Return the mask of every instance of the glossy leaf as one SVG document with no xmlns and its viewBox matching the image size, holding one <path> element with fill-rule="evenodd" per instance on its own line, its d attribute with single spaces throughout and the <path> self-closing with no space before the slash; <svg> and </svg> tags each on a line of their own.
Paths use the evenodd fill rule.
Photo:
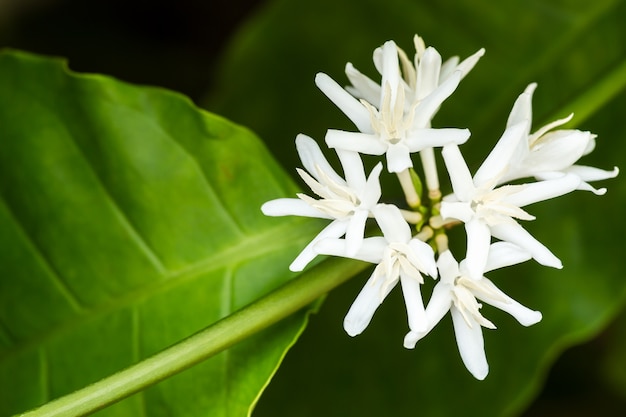
<svg viewBox="0 0 626 417">
<path fill-rule="evenodd" d="M 251 302 L 294 276 L 285 268 L 310 237 L 314 223 L 285 218 L 281 223 L 261 215 L 259 208 L 265 200 L 295 193 L 295 186 L 276 165 L 260 141 L 250 131 L 194 107 L 187 98 L 159 89 L 132 86 L 103 76 L 73 74 L 59 61 L 6 50 L 0 56 L 0 309 L 0 416 L 21 412 L 82 387 L 138 361 L 182 339 Z M 188 416 L 192 415 L 245 416 L 302 327 L 308 312 L 304 311 L 202 364 L 98 413 L 104 416 Z"/>
<path fill-rule="evenodd" d="M 626 161 L 626 132 L 622 126 L 626 53 L 625 2 L 614 0 L 590 2 L 576 0 L 523 2 L 459 1 L 318 1 L 305 4 L 276 0 L 238 34 L 221 69 L 220 91 L 207 99 L 208 107 L 259 131 L 285 168 L 299 165 L 294 152 L 286 145 L 300 131 L 322 140 L 327 127 L 354 129 L 347 120 L 315 87 L 312 79 L 319 70 L 327 73 L 342 84 L 348 84 L 342 68 L 349 61 L 373 78 L 376 74 L 371 61 L 372 50 L 391 38 L 412 54 L 412 37 L 416 32 L 445 56 L 467 56 L 484 46 L 487 53 L 438 112 L 435 126 L 469 127 L 473 134 L 463 150 L 475 169 L 501 134 L 513 102 L 529 82 L 539 82 L 534 101 L 534 126 L 540 126 L 551 115 L 562 116 L 573 109 L 581 115 L 579 128 L 599 134 L 595 152 L 580 162 L 609 169 Z M 341 330 L 341 319 L 364 282 L 356 280 L 332 295 L 285 362 L 256 412 L 258 416 L 290 415 L 301 404 L 299 416 L 390 415 L 512 415 L 520 412 L 539 388 L 550 363 L 565 347 L 591 338 L 603 328 L 623 304 L 626 286 L 620 266 L 626 223 L 620 213 L 626 202 L 626 188 L 621 178 L 602 184 L 610 189 L 603 198 L 580 192 L 527 208 L 538 219 L 525 226 L 561 258 L 565 266 L 561 272 L 530 263 L 500 271 L 489 276 L 512 297 L 543 313 L 543 322 L 527 329 L 486 305 L 484 312 L 499 328 L 485 333 L 490 372 L 485 382 L 474 381 L 462 366 L 457 352 L 449 320 L 410 351 L 401 348 L 406 325 L 401 299 L 386 301 L 363 336 L 351 340 Z M 398 195 L 383 193 L 387 200 Z"/>
</svg>

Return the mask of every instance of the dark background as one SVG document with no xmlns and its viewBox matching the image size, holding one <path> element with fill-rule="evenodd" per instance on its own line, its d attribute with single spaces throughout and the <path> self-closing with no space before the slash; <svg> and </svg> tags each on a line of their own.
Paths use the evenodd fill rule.
<svg viewBox="0 0 626 417">
<path fill-rule="evenodd" d="M 181 92 L 199 103 L 211 92 L 217 62 L 228 41 L 239 25 L 263 6 L 263 0 L 182 0 L 176 1 L 114 0 L 0 0 L 0 47 L 10 47 L 48 55 L 67 57 L 74 71 L 103 73 L 128 82 L 160 86 Z M 539 397 L 530 407 L 524 416 L 555 416 L 626 415 L 626 401 L 614 395 L 604 384 L 600 373 L 602 366 L 601 360 L 612 335 L 610 328 L 591 342 L 568 350 L 558 360 L 547 377 L 545 388 Z M 270 384 L 268 396 L 274 395 Z M 317 325 L 314 316 L 311 325 Z"/>
</svg>

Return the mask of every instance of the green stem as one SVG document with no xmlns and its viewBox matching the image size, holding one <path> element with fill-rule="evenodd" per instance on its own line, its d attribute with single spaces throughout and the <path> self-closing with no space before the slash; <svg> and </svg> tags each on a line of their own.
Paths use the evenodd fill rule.
<svg viewBox="0 0 626 417">
<path fill-rule="evenodd" d="M 306 306 L 366 268 L 369 264 L 352 260 L 332 258 L 321 263 L 310 270 L 264 297 L 182 341 L 134 365 L 84 388 L 45 404 L 38 408 L 21 414 L 24 417 L 75 417 L 87 415 L 114 403 L 205 360 L 292 314 Z"/>
</svg>

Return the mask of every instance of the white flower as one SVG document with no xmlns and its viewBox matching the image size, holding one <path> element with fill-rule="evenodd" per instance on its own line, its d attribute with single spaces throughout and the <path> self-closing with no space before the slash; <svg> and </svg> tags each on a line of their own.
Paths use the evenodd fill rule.
<svg viewBox="0 0 626 417">
<path fill-rule="evenodd" d="M 530 122 L 532 118 L 532 96 L 537 84 L 531 83 L 517 99 L 508 118 L 507 128 L 523 121 L 529 121 L 527 128 L 519 143 L 510 143 L 510 146 L 516 147 L 516 151 L 505 174 L 500 179 L 500 183 L 526 177 L 534 177 L 541 180 L 557 178 L 567 173 L 576 174 L 581 180 L 579 189 L 591 191 L 597 194 L 606 194 L 606 188 L 596 189 L 586 182 L 616 177 L 619 171 L 617 167 L 610 171 L 575 164 L 581 157 L 588 154 L 594 149 L 596 136 L 588 131 L 572 130 L 551 130 L 570 121 L 574 115 L 549 123 L 530 135 Z"/>
<path fill-rule="evenodd" d="M 500 140 L 472 178 L 458 147 L 454 145 L 445 146 L 442 153 L 451 180 L 454 195 L 445 197 L 441 205 L 441 217 L 457 219 L 464 222 L 467 235 L 467 249 L 466 260 L 470 276 L 475 279 L 482 276 L 486 264 L 491 237 L 516 244 L 531 254 L 533 258 L 543 265 L 561 268 L 561 262 L 557 257 L 519 225 L 515 219 L 530 220 L 535 218 L 521 208 L 529 204 L 563 195 L 576 189 L 580 182 L 580 178 L 570 173 L 554 179 L 529 184 L 496 186 L 511 157 L 511 148 L 502 145 L 518 138 L 526 132 L 526 121 L 507 128 Z"/>
<path fill-rule="evenodd" d="M 298 169 L 298 173 L 311 189 L 321 199 L 316 199 L 304 194 L 298 194 L 298 198 L 282 198 L 266 202 L 261 208 L 264 214 L 270 216 L 278 216 L 293 215 L 329 219 L 333 221 L 316 236 L 290 265 L 291 271 L 301 271 L 317 254 L 313 249 L 314 244 L 324 238 L 339 238 L 345 234 L 348 253 L 355 253 L 362 243 L 366 221 L 372 208 L 377 204 L 381 194 L 379 176 L 383 166 L 379 162 L 366 180 L 362 162 L 358 154 L 352 152 L 337 150 L 345 175 L 345 180 L 336 173 L 325 158 L 316 142 L 306 135 L 298 135 L 296 139 L 297 150 L 304 167 L 308 172 Z"/>
<path fill-rule="evenodd" d="M 524 326 L 529 326 L 540 321 L 542 317 L 540 312 L 530 310 L 509 297 L 495 286 L 492 281 L 484 277 L 477 280 L 470 278 L 463 262 L 459 266 L 450 251 L 446 250 L 440 254 L 437 263 L 441 279 L 435 286 L 430 300 L 426 308 L 428 328 L 421 332 L 411 331 L 405 336 L 404 346 L 410 349 L 433 328 L 449 310 L 452 317 L 456 340 L 461 357 L 466 367 L 474 377 L 480 380 L 484 379 L 488 373 L 488 366 L 485 354 L 481 327 L 496 329 L 495 325 L 481 314 L 479 300 L 508 313 Z M 530 255 L 514 245 L 499 241 L 491 246 L 485 272 L 522 262 L 530 259 Z"/>
<path fill-rule="evenodd" d="M 368 325 L 378 307 L 393 288 L 400 281 L 405 301 L 410 330 L 421 331 L 426 329 L 425 313 L 419 286 L 423 283 L 423 273 L 436 278 L 437 272 L 433 249 L 426 243 L 411 236 L 411 229 L 402 216 L 399 209 L 395 205 L 379 204 L 373 209 L 373 213 L 385 237 L 365 238 L 361 247 L 354 256 L 347 255 L 347 245 L 345 239 L 324 239 L 314 246 L 317 253 L 353 258 L 377 264 L 371 276 L 353 303 L 344 320 L 344 328 L 350 336 L 355 336 L 363 332 Z"/>
<path fill-rule="evenodd" d="M 448 76 L 445 80 L 426 95 L 412 102 L 407 101 L 407 92 L 410 88 L 402 78 L 396 44 L 390 40 L 383 45 L 381 55 L 381 69 L 382 79 L 377 97 L 370 97 L 371 102 L 364 100 L 359 101 L 326 75 L 321 73 L 316 76 L 316 84 L 353 122 L 360 132 L 349 132 L 330 129 L 326 135 L 327 145 L 332 148 L 348 150 L 371 155 L 386 155 L 388 172 L 400 172 L 413 166 L 409 153 L 453 143 L 462 144 L 469 138 L 470 134 L 467 129 L 448 128 L 444 129 L 432 129 L 429 123 L 443 101 L 454 92 L 460 81 L 462 72 L 456 71 Z"/>
<path fill-rule="evenodd" d="M 424 99 L 457 72 L 459 72 L 460 79 L 464 78 L 484 54 L 485 50 L 481 49 L 459 64 L 459 56 L 452 57 L 442 64 L 442 57 L 434 47 L 426 47 L 422 38 L 415 34 L 414 41 L 416 53 L 412 62 L 403 49 L 396 47 L 400 62 L 406 109 Z M 371 103 L 377 103 L 382 95 L 381 86 L 357 70 L 352 64 L 348 63 L 345 70 L 346 74 L 352 85 L 345 88 L 353 96 Z M 376 69 L 383 75 L 384 47 L 379 47 L 374 52 L 373 58 Z"/>
</svg>

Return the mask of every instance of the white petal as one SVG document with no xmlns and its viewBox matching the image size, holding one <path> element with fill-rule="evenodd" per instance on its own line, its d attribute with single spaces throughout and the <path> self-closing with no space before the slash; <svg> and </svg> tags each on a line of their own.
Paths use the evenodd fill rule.
<svg viewBox="0 0 626 417">
<path fill-rule="evenodd" d="M 365 191 L 360 195 L 361 201 L 361 207 L 367 208 L 371 210 L 378 202 L 381 196 L 381 188 L 379 178 L 380 174 L 382 170 L 382 163 L 379 162 L 373 169 L 369 176 L 365 187 Z"/>
<path fill-rule="evenodd" d="M 338 184 L 346 185 L 346 183 L 333 169 L 324 156 L 317 142 L 308 136 L 303 134 L 298 134 L 295 141 L 297 151 L 304 167 L 317 181 L 320 181 L 320 177 L 318 171 L 318 167 L 329 177 Z"/>
<path fill-rule="evenodd" d="M 317 218 L 333 219 L 332 217 L 324 213 L 323 213 L 312 207 L 303 200 L 294 198 L 281 198 L 266 202 L 261 207 L 262 212 L 267 216 L 283 216 L 292 215 Z"/>
<path fill-rule="evenodd" d="M 440 283 L 434 287 L 431 298 L 425 311 L 426 315 L 426 319 L 428 326 L 426 330 L 420 332 L 411 330 L 405 337 L 404 342 L 404 348 L 413 349 L 416 343 L 432 330 L 441 320 L 450 309 L 452 304 L 452 300 L 450 288 L 448 285 L 443 285 Z"/>
<path fill-rule="evenodd" d="M 532 258 L 532 256 L 529 252 L 510 242 L 497 242 L 492 244 L 489 250 L 489 254 L 485 268 L 485 273 L 491 271 L 505 267 L 518 264 L 526 261 Z"/>
<path fill-rule="evenodd" d="M 344 171 L 345 181 L 348 187 L 360 193 L 365 187 L 366 181 L 363 163 L 360 156 L 357 152 L 340 149 L 335 149 L 339 158 Z"/>
<path fill-rule="evenodd" d="M 614 169 L 610 171 L 600 169 L 594 167 L 577 165 L 573 165 L 573 166 L 567 169 L 566 172 L 574 174 L 581 178 L 584 182 L 591 181 L 595 181 L 607 179 L 616 177 L 619 173 L 618 167 L 614 167 Z"/>
<path fill-rule="evenodd" d="M 377 103 L 379 100 L 382 93 L 380 85 L 369 78 L 356 69 L 350 62 L 346 64 L 345 72 L 353 87 L 346 87 L 347 90 L 354 96 L 365 100 L 370 103 Z"/>
<path fill-rule="evenodd" d="M 536 261 L 543 265 L 561 269 L 562 265 L 561 261 L 546 247 L 531 235 L 517 223 L 503 223 L 491 226 L 491 234 L 498 239 L 512 243 L 529 252 Z"/>
<path fill-rule="evenodd" d="M 524 92 L 517 98 L 509 115 L 506 126 L 507 128 L 521 122 L 528 122 L 526 136 L 528 136 L 530 129 L 530 123 L 532 120 L 532 97 L 537 85 L 536 83 L 531 83 L 526 88 Z"/>
<path fill-rule="evenodd" d="M 345 238 L 346 242 L 346 253 L 348 257 L 353 257 L 361 246 L 363 242 L 366 222 L 369 212 L 366 210 L 356 210 L 354 214 L 349 220 Z"/>
<path fill-rule="evenodd" d="M 422 298 L 421 297 L 420 284 L 417 280 L 407 276 L 402 275 L 400 280 L 406 307 L 409 327 L 412 331 L 421 332 L 426 331 L 428 327 L 428 324 Z"/>
<path fill-rule="evenodd" d="M 401 77 L 398 58 L 397 45 L 392 41 L 386 41 L 382 48 L 382 75 L 381 86 L 384 90 L 388 84 L 391 89 L 391 103 L 395 103 L 400 85 L 400 81 Z M 384 94 L 380 95 L 379 109 L 383 107 Z"/>
<path fill-rule="evenodd" d="M 456 202 L 442 201 L 441 206 L 440 212 L 441 216 L 445 219 L 457 219 L 463 222 L 468 222 L 474 217 L 475 213 L 468 202 Z"/>
<path fill-rule="evenodd" d="M 378 204 L 372 211 L 378 224 L 382 231 L 385 238 L 388 242 L 408 243 L 411 238 L 411 232 L 410 227 L 402 215 L 399 209 L 395 205 L 387 204 Z"/>
<path fill-rule="evenodd" d="M 417 98 L 421 100 L 433 91 L 439 84 L 439 77 L 441 69 L 442 59 L 440 54 L 432 47 L 427 47 L 420 60 L 419 66 L 417 69 L 417 81 L 416 90 L 418 95 Z"/>
<path fill-rule="evenodd" d="M 591 137 L 591 133 L 577 130 L 557 130 L 559 131 L 550 132 L 543 136 L 537 145 L 532 148 L 530 153 L 524 163 L 527 167 L 527 170 L 532 173 L 546 171 L 561 171 L 573 165 L 583 154 Z"/>
<path fill-rule="evenodd" d="M 526 140 L 525 133 L 529 125 L 529 121 L 523 121 L 507 128 L 488 156 L 477 171 L 473 177 L 475 186 L 479 187 L 505 175 L 506 171 L 514 157 L 515 153 L 518 149 L 521 142 Z"/>
<path fill-rule="evenodd" d="M 373 274 L 362 289 L 350 308 L 344 320 L 344 328 L 347 333 L 353 337 L 363 332 L 370 322 L 376 310 L 394 286 L 390 286 L 388 290 L 383 290 L 383 285 L 385 281 L 381 279 L 375 280 Z"/>
<path fill-rule="evenodd" d="M 318 73 L 315 78 L 315 82 L 318 87 L 356 126 L 362 132 L 370 133 L 373 131 L 371 125 L 369 111 L 355 98 L 351 95 L 330 77 L 323 73 Z"/>
<path fill-rule="evenodd" d="M 418 239 L 414 238 L 409 241 L 409 246 L 419 261 L 419 265 L 421 265 L 420 271 L 427 274 L 436 279 L 438 275 L 437 264 L 435 260 L 433 248 L 428 244 Z"/>
<path fill-rule="evenodd" d="M 447 78 L 444 82 L 421 101 L 417 108 L 413 123 L 415 128 L 422 128 L 429 127 L 432 118 L 441 105 L 456 89 L 461 79 L 461 71 L 456 71 Z"/>
<path fill-rule="evenodd" d="M 454 145 L 447 145 L 443 147 L 442 154 L 452 185 L 454 193 L 460 201 L 470 201 L 475 191 L 474 183 L 470 172 L 458 146 Z"/>
<path fill-rule="evenodd" d="M 557 197 L 566 194 L 575 190 L 580 183 L 580 178 L 573 174 L 567 174 L 558 178 L 527 184 L 517 192 L 505 197 L 503 201 L 518 207 L 523 207 L 527 205 Z"/>
<path fill-rule="evenodd" d="M 443 284 L 453 285 L 456 278 L 460 276 L 459 266 L 457 261 L 448 249 L 440 254 L 437 260 L 437 265 L 440 275 L 440 279 Z"/>
<path fill-rule="evenodd" d="M 371 237 L 364 239 L 359 249 L 354 256 L 348 256 L 351 258 L 377 264 L 382 260 L 383 254 L 388 245 L 388 243 L 384 237 Z M 313 250 L 318 254 L 323 255 L 328 255 L 344 257 L 348 257 L 347 252 L 347 245 L 345 239 L 330 238 L 317 241 Z"/>
<path fill-rule="evenodd" d="M 387 150 L 387 145 L 380 141 L 377 135 L 368 134 L 329 129 L 326 134 L 325 140 L 328 146 L 332 148 L 342 149 L 372 155 L 383 155 Z"/>
<path fill-rule="evenodd" d="M 477 322 L 471 327 L 468 326 L 460 312 L 452 305 L 451 312 L 456 339 L 460 355 L 468 371 L 478 380 L 482 380 L 487 376 L 489 369 L 484 349 L 484 342 L 482 334 L 482 328 Z"/>
<path fill-rule="evenodd" d="M 452 56 L 445 61 L 442 65 L 439 79 L 439 83 L 443 82 L 452 74 L 458 69 L 461 70 L 460 68 L 457 68 L 459 64 L 460 58 L 457 56 Z M 464 75 L 462 70 L 462 75 L 462 79 Z"/>
<path fill-rule="evenodd" d="M 439 128 L 435 129 L 431 128 L 422 128 L 418 129 L 413 129 L 404 141 L 411 152 L 417 152 L 427 148 L 437 147 L 441 147 L 454 144 L 459 145 L 464 143 L 470 138 L 470 132 L 468 129 L 448 128 Z"/>
<path fill-rule="evenodd" d="M 387 163 L 387 168 L 389 172 L 401 172 L 413 166 L 409 150 L 402 142 L 395 144 L 390 144 L 387 149 L 386 155 Z"/>
<path fill-rule="evenodd" d="M 317 242 L 330 238 L 337 238 L 341 236 L 345 233 L 348 224 L 344 221 L 334 220 L 319 233 L 302 251 L 291 264 L 289 267 L 290 271 L 297 272 L 302 271 L 308 264 L 312 260 L 319 254 L 314 248 Z"/>
<path fill-rule="evenodd" d="M 491 297 L 477 297 L 481 300 L 499 309 L 508 313 L 516 319 L 521 325 L 528 326 L 538 323 L 542 319 L 542 315 L 540 312 L 532 310 L 522 305 L 508 296 L 494 285 L 493 282 L 486 278 L 482 279 L 481 284 L 487 287 L 490 292 L 497 294 L 497 298 Z"/>
<path fill-rule="evenodd" d="M 549 131 L 557 127 L 569 122 L 573 117 L 573 113 L 565 118 L 559 119 L 555 121 L 543 126 L 531 135 L 529 137 L 529 144 L 533 145 L 536 141 L 540 141 L 540 138 Z"/>
<path fill-rule="evenodd" d="M 491 240 L 491 234 L 489 226 L 477 219 L 473 219 L 469 222 L 465 223 L 465 227 L 467 235 L 467 244 L 465 264 L 470 278 L 478 281 L 484 274 L 487 262 Z"/>
<path fill-rule="evenodd" d="M 461 62 L 456 69 L 461 72 L 461 80 L 471 71 L 478 61 L 485 53 L 485 49 L 481 47 L 481 49 Z M 443 68 L 442 71 L 443 74 Z"/>
</svg>

